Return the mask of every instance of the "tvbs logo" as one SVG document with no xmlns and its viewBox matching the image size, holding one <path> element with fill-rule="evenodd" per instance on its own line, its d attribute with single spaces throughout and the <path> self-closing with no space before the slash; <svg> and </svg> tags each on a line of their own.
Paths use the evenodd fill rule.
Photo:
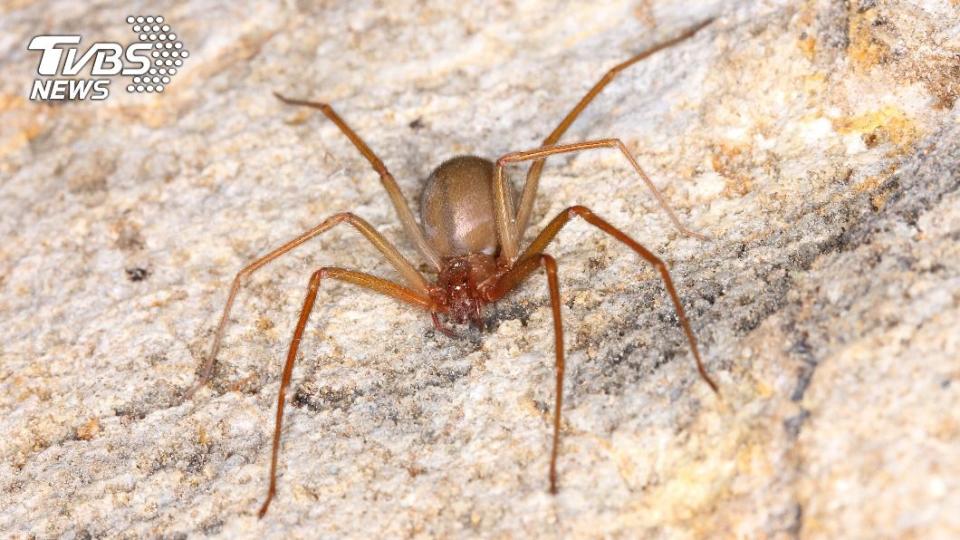
<svg viewBox="0 0 960 540">
<path fill-rule="evenodd" d="M 144 93 L 163 92 L 165 87 L 182 66 L 189 53 L 162 16 L 129 16 L 126 20 L 139 40 L 124 47 L 114 42 L 95 42 L 82 53 L 78 47 L 81 41 L 80 35 L 38 35 L 31 40 L 27 49 L 41 52 L 37 72 L 40 77 L 34 80 L 30 93 L 30 100 L 103 100 L 109 97 L 111 77 L 119 76 L 132 77 L 125 89 L 131 93 Z M 76 77 L 89 66 L 89 78 Z"/>
</svg>

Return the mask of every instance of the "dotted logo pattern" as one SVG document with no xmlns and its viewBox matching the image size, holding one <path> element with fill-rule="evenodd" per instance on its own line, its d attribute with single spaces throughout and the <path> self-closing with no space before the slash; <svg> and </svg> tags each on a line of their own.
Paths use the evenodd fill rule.
<svg viewBox="0 0 960 540">
<path fill-rule="evenodd" d="M 125 89 L 130 93 L 144 93 L 163 92 L 164 88 L 182 65 L 189 53 L 168 24 L 164 24 L 164 18 L 160 16 L 131 16 L 126 17 L 126 22 L 131 25 L 133 32 L 138 35 L 140 41 L 154 44 L 151 52 L 152 64 L 146 74 L 133 77 L 132 82 Z"/>
</svg>

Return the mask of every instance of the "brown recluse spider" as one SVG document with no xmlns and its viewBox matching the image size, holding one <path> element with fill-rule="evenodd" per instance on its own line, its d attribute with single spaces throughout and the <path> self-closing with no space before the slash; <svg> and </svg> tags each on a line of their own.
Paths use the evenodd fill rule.
<svg viewBox="0 0 960 540">
<path fill-rule="evenodd" d="M 666 41 L 646 50 L 613 67 L 597 82 L 544 140 L 541 147 L 528 151 L 508 153 L 494 162 L 475 156 L 457 156 L 442 163 L 429 177 L 421 197 L 421 230 L 396 182 L 381 160 L 328 104 L 275 96 L 286 104 L 317 108 L 334 123 L 376 170 L 411 241 L 439 276 L 431 285 L 406 258 L 365 220 L 351 213 L 338 213 L 242 269 L 232 283 L 211 349 L 195 385 L 187 391 L 187 398 L 209 381 L 229 314 L 241 284 L 255 271 L 298 246 L 343 222 L 352 225 L 385 256 L 406 282 L 406 286 L 361 272 L 326 266 L 312 273 L 284 366 L 278 395 L 268 494 L 257 515 L 264 516 L 276 492 L 276 472 L 285 398 L 301 339 L 323 278 L 344 281 L 394 298 L 429 312 L 436 328 L 446 334 L 453 334 L 439 322 L 439 313 L 456 322 L 482 326 L 481 308 L 502 298 L 541 266 L 545 270 L 549 291 L 555 338 L 556 380 L 552 443 L 549 472 L 550 493 L 557 493 L 557 464 L 564 370 L 563 334 L 556 261 L 543 251 L 568 221 L 578 216 L 629 247 L 659 272 L 692 351 L 700 377 L 718 394 L 718 387 L 706 372 L 695 339 L 665 263 L 634 240 L 584 206 L 571 206 L 556 216 L 522 253 L 518 245 L 528 224 L 545 157 L 600 148 L 617 148 L 638 174 L 678 230 L 685 235 L 705 238 L 683 226 L 647 175 L 620 139 L 603 139 L 560 145 L 556 143 L 581 112 L 620 71 L 659 51 L 690 38 L 713 20 L 709 19 Z M 516 213 L 513 206 L 513 195 L 502 170 L 507 164 L 532 160 Z"/>
</svg>

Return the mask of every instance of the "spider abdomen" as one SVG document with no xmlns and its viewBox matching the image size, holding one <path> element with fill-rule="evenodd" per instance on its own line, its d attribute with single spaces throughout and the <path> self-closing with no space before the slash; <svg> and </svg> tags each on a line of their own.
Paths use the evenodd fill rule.
<svg viewBox="0 0 960 540">
<path fill-rule="evenodd" d="M 494 210 L 492 183 L 494 174 L 494 164 L 489 160 L 474 156 L 457 156 L 442 163 L 430 174 L 421 196 L 420 205 L 421 221 L 428 243 L 444 258 L 464 256 L 472 253 L 495 254 L 498 247 Z"/>
</svg>

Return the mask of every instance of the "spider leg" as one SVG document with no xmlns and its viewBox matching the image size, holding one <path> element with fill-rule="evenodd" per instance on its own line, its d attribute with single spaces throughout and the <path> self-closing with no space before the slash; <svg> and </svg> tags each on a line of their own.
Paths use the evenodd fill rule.
<svg viewBox="0 0 960 540">
<path fill-rule="evenodd" d="M 610 69 L 581 99 L 559 124 L 542 142 L 542 146 L 549 146 L 557 143 L 561 137 L 587 106 L 619 73 L 634 64 L 660 51 L 673 46 L 693 36 L 703 28 L 713 22 L 714 18 L 710 18 L 686 30 L 678 36 L 645 50 Z M 521 197 L 518 213 L 516 219 L 520 236 L 526 230 L 532 210 L 537 191 L 538 184 L 544 164 L 544 159 L 538 159 L 531 164 Z"/>
<path fill-rule="evenodd" d="M 287 98 L 274 91 L 273 95 L 282 102 L 289 105 L 302 106 L 318 109 L 339 128 L 342 133 L 346 136 L 380 176 L 382 184 L 388 194 L 403 225 L 405 230 L 417 249 L 438 271 L 441 267 L 440 257 L 428 243 L 395 179 L 378 156 L 368 146 L 336 112 L 330 105 L 326 103 Z"/>
<path fill-rule="evenodd" d="M 432 321 L 435 329 L 439 331 L 445 335 L 450 338 L 457 339 L 462 338 L 457 333 L 444 326 L 441 322 L 436 312 L 432 312 Z"/>
<path fill-rule="evenodd" d="M 406 258 L 366 221 L 351 213 L 340 213 L 332 216 L 316 226 L 245 267 L 235 276 L 215 334 L 213 343 L 197 381 L 187 392 L 184 399 L 190 399 L 196 391 L 207 383 L 211 376 L 226 324 L 235 299 L 240 287 L 252 273 L 281 256 L 342 222 L 346 222 L 353 226 L 385 256 L 388 260 L 403 276 L 409 284 L 423 295 L 427 295 L 428 283 Z"/>
<path fill-rule="evenodd" d="M 559 213 L 541 232 L 534 240 L 523 254 L 520 261 L 537 255 L 542 252 L 562 228 L 574 217 L 578 216 L 629 247 L 654 267 L 660 274 L 666 289 L 672 301 L 681 326 L 687 338 L 696 363 L 698 373 L 716 394 L 720 393 L 717 385 L 707 372 L 703 364 L 698 348 L 696 339 L 693 333 L 667 267 L 664 262 L 643 246 L 632 239 L 628 235 L 593 213 L 590 209 L 583 206 L 573 206 Z"/>
<path fill-rule="evenodd" d="M 533 271 L 542 266 L 546 273 L 551 303 L 555 340 L 556 379 L 553 434 L 549 473 L 550 493 L 557 494 L 557 476 L 556 467 L 559 445 L 559 434 L 563 394 L 563 384 L 565 365 L 561 311 L 556 261 L 549 255 L 537 252 L 529 257 L 523 258 L 499 279 L 489 294 L 487 300 L 493 302 L 504 296 L 528 277 Z"/>
<path fill-rule="evenodd" d="M 709 237 L 691 230 L 683 225 L 652 181 L 646 174 L 620 139 L 599 139 L 568 144 L 542 147 L 527 151 L 509 153 L 499 158 L 496 163 L 494 181 L 494 197 L 495 213 L 499 236 L 502 245 L 501 256 L 511 262 L 516 255 L 522 230 L 517 228 L 518 222 L 502 218 L 509 210 L 509 198 L 500 195 L 509 191 L 503 168 L 509 163 L 533 160 L 542 160 L 548 156 L 556 154 L 571 153 L 600 148 L 616 148 L 622 153 L 653 194 L 676 228 L 683 234 L 707 240 Z"/>
<path fill-rule="evenodd" d="M 276 418 L 272 447 L 269 488 L 267 496 L 258 512 L 258 517 L 263 518 L 276 492 L 276 472 L 286 392 L 291 380 L 293 368 L 303 333 L 316 299 L 322 279 L 329 278 L 347 282 L 394 298 L 420 308 L 432 311 L 433 304 L 428 296 L 389 281 L 364 273 L 332 267 L 323 267 L 312 274 L 302 309 L 292 337 L 283 370 L 278 395 Z"/>
</svg>

